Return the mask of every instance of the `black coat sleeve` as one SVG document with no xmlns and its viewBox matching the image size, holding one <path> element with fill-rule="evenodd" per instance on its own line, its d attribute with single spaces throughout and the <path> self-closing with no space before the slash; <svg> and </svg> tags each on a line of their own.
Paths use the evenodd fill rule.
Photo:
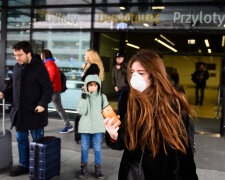
<svg viewBox="0 0 225 180">
<path fill-rule="evenodd" d="M 127 113 L 127 104 L 129 93 L 129 89 L 125 89 L 123 92 L 122 90 L 121 99 L 118 104 L 118 108 L 117 115 L 121 115 L 120 116 L 121 121 L 124 121 L 125 118 Z"/>
<path fill-rule="evenodd" d="M 124 145 L 124 130 L 123 125 L 124 123 L 122 122 L 118 131 L 118 137 L 116 141 L 113 141 L 107 131 L 106 130 L 105 137 L 105 141 L 108 147 L 112 148 L 110 149 L 119 150 L 123 150 L 125 146 Z"/>
<path fill-rule="evenodd" d="M 12 77 L 9 82 L 7 84 L 4 90 L 3 91 L 4 97 L 6 101 L 12 103 L 13 95 L 13 82 Z"/>
<path fill-rule="evenodd" d="M 49 75 L 46 68 L 45 68 L 44 64 L 40 64 L 39 67 L 39 72 L 40 72 L 38 77 L 38 81 L 40 85 L 41 89 L 41 97 L 38 103 L 39 106 L 46 107 L 48 106 L 48 103 L 50 103 L 52 99 L 53 91 L 52 83 L 51 83 Z"/>
<path fill-rule="evenodd" d="M 81 79 L 83 81 L 85 81 L 86 76 L 90 75 L 94 75 L 95 74 L 99 75 L 100 71 L 99 66 L 98 68 L 97 64 L 91 64 L 91 65 L 87 70 Z"/>
</svg>

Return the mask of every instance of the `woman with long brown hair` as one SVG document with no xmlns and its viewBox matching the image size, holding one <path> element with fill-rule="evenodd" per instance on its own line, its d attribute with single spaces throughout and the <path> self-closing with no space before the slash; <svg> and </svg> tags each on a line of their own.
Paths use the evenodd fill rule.
<svg viewBox="0 0 225 180">
<path fill-rule="evenodd" d="M 84 72 L 82 77 L 82 81 L 85 81 L 86 76 L 93 74 L 97 74 L 102 82 L 104 79 L 104 68 L 101 60 L 98 54 L 95 50 L 89 49 L 91 50 L 87 50 L 85 56 L 84 55 L 86 63 L 84 67 Z"/>
<path fill-rule="evenodd" d="M 155 53 L 149 50 L 140 50 L 131 58 L 128 64 L 128 80 L 130 88 L 127 104 L 127 114 L 121 126 L 116 128 L 117 123 L 111 125 L 113 118 L 104 120 L 105 126 L 107 131 L 106 136 L 106 141 L 107 145 L 114 149 L 120 150 L 124 149 L 124 153 L 121 161 L 119 173 L 119 180 L 126 180 L 131 166 L 132 162 L 140 162 L 141 158 L 142 166 L 144 173 L 145 179 L 154 180 L 194 180 L 198 179 L 196 172 L 196 167 L 194 161 L 187 129 L 189 124 L 190 118 L 189 116 L 191 109 L 186 99 L 184 94 L 178 91 L 169 80 L 163 63 L 160 57 Z"/>
</svg>

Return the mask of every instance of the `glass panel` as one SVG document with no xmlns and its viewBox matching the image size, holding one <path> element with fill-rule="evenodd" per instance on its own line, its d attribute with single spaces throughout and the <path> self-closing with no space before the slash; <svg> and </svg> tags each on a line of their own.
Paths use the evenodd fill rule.
<svg viewBox="0 0 225 180">
<path fill-rule="evenodd" d="M 60 0 L 37 0 L 39 1 L 35 1 L 35 5 L 59 5 L 74 4 L 91 4 L 92 2 L 92 0 L 62 0 L 64 1 Z"/>
<path fill-rule="evenodd" d="M 14 66 L 16 62 L 15 58 L 13 56 L 13 51 L 12 46 L 18 42 L 21 41 L 25 40 L 29 41 L 30 37 L 30 33 L 28 29 L 28 31 L 8 31 L 7 34 L 6 51 L 6 65 L 10 67 L 11 70 L 13 65 Z"/>
<path fill-rule="evenodd" d="M 30 22 L 31 10 L 29 9 L 9 9 L 8 12 L 8 19 L 7 28 L 21 29 L 22 28 L 30 28 L 31 23 Z"/>
<path fill-rule="evenodd" d="M 33 27 L 36 28 L 69 28 L 80 28 L 78 29 L 86 28 L 90 28 L 91 26 L 91 8 L 62 8 L 58 9 L 37 9 L 35 10 Z"/>
<path fill-rule="evenodd" d="M 27 6 L 31 5 L 31 1 L 33 0 L 8 0 L 8 5 L 11 6 Z"/>
<path fill-rule="evenodd" d="M 83 82 L 81 80 L 81 75 L 83 70 L 81 67 L 85 62 L 84 57 L 85 53 L 90 47 L 90 32 L 58 32 L 47 31 L 43 32 L 33 32 L 33 48 L 34 52 L 39 53 L 44 49 L 49 49 L 52 53 L 55 59 L 57 66 L 64 72 L 67 77 L 67 84 L 68 90 L 62 94 L 62 99 L 63 107 L 69 109 L 76 109 L 78 100 L 79 100 L 81 92 L 81 87 L 83 86 Z M 52 103 L 48 106 L 52 107 Z"/>
<path fill-rule="evenodd" d="M 94 24 L 95 28 L 120 29 L 224 29 L 225 20 L 224 9 L 216 6 L 209 7 L 205 6 L 198 6 L 194 7 L 190 6 L 166 6 L 160 6 L 160 9 L 153 9 L 149 6 L 145 7 L 141 6 L 136 6 L 134 7 L 126 7 L 122 10 L 118 7 L 96 8 L 95 20 Z"/>
<path fill-rule="evenodd" d="M 114 3 L 162 3 L 160 2 L 164 3 L 173 2 L 179 2 L 177 3 L 181 2 L 183 3 L 186 2 L 224 2 L 224 0 L 181 0 L 183 1 L 179 0 L 96 0 L 96 3 L 109 3 L 107 4 Z"/>
</svg>

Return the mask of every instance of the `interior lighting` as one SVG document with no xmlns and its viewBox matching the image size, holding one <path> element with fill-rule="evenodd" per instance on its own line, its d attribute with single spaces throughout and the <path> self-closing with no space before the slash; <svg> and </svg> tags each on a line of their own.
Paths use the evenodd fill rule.
<svg viewBox="0 0 225 180">
<path fill-rule="evenodd" d="M 169 43 L 174 46 L 175 46 L 175 44 L 167 38 L 161 34 L 160 37 L 161 37 Z"/>
<path fill-rule="evenodd" d="M 224 47 L 225 43 L 225 35 L 223 35 L 222 38 L 222 42 L 221 46 Z"/>
<path fill-rule="evenodd" d="M 149 24 L 145 23 L 143 23 L 143 26 L 148 27 L 149 27 Z"/>
<path fill-rule="evenodd" d="M 212 53 L 211 49 L 208 49 L 208 52 L 209 54 Z"/>
<path fill-rule="evenodd" d="M 208 39 L 204 39 L 206 40 L 204 41 L 207 48 L 208 47 L 210 46 Z"/>
<path fill-rule="evenodd" d="M 137 49 L 140 49 L 140 47 L 132 44 L 130 43 L 126 43 L 126 45 Z"/>
<path fill-rule="evenodd" d="M 196 40 L 194 39 L 188 39 L 188 44 L 195 44 L 196 42 Z"/>
<path fill-rule="evenodd" d="M 120 7 L 120 10 L 125 10 L 127 8 L 123 7 Z"/>
<path fill-rule="evenodd" d="M 179 52 L 177 50 L 164 42 L 157 38 L 154 39 L 154 40 L 166 47 L 171 50 L 175 52 Z"/>
<path fill-rule="evenodd" d="M 166 8 L 164 7 L 166 6 L 152 6 L 152 9 L 161 9 L 161 10 Z"/>
</svg>

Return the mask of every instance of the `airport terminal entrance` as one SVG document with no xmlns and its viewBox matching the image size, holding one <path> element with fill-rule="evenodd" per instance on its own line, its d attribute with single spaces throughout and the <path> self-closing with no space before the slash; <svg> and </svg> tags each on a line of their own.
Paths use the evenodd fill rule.
<svg viewBox="0 0 225 180">
<path fill-rule="evenodd" d="M 136 33 L 128 32 L 101 32 L 94 35 L 98 37 L 95 46 L 99 51 L 101 57 L 104 64 L 106 77 L 103 85 L 103 91 L 110 96 L 116 95 L 111 85 L 111 70 L 115 62 L 114 58 L 117 52 L 123 52 L 126 57 L 126 62 L 139 48 L 149 48 L 155 50 L 162 58 L 166 67 L 168 75 L 170 76 L 175 68 L 179 75 L 179 85 L 185 89 L 186 95 L 190 103 L 196 112 L 196 115 L 198 119 L 197 124 L 200 123 L 201 129 L 200 131 L 212 133 L 219 133 L 220 129 L 221 105 L 220 91 L 221 79 L 221 72 L 223 65 L 225 36 L 219 34 L 185 33 L 180 32 L 178 33 L 160 33 L 134 32 Z M 207 81 L 204 96 L 203 105 L 195 105 L 195 84 L 192 80 L 191 74 L 195 71 L 199 63 L 204 63 L 209 74 L 209 78 Z"/>
</svg>

